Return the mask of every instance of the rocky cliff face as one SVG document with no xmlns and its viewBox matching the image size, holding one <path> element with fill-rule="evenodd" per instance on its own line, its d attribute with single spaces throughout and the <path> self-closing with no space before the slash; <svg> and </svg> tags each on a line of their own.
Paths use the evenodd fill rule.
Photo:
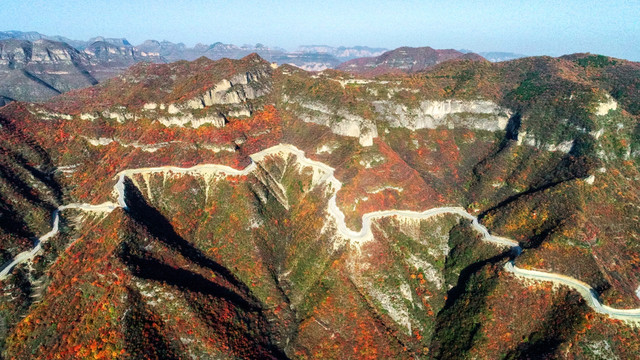
<svg viewBox="0 0 640 360">
<path fill-rule="evenodd" d="M 167 41 L 148 40 L 138 45 L 135 48 L 142 53 L 148 53 L 157 54 L 169 62 L 181 60 L 187 60 L 191 61 L 196 59 L 202 55 L 199 53 L 190 53 L 185 45 L 181 43 L 177 44 Z"/>
<path fill-rule="evenodd" d="M 88 59 L 79 52 L 66 44 L 47 40 L 37 40 L 33 42 L 22 40 L 9 39 L 0 42 L 0 65 L 10 68 L 23 68 L 28 65 L 37 64 L 54 64 L 84 66 L 89 64 Z"/>
<path fill-rule="evenodd" d="M 37 40 L 33 42 L 22 40 L 9 39 L 0 41 L 0 96 L 11 99 L 20 100 L 41 101 L 72 89 L 85 87 L 96 84 L 97 80 L 89 73 L 91 65 L 87 56 L 66 44 L 47 40 Z"/>
<path fill-rule="evenodd" d="M 437 129 L 441 128 L 452 129 L 472 129 L 490 131 L 504 131 L 513 112 L 490 101 L 469 101 L 463 100 L 425 101 L 421 102 L 419 107 L 413 108 L 383 100 L 376 101 L 372 104 L 380 117 L 376 121 L 368 120 L 344 110 L 331 111 L 329 106 L 317 102 L 291 101 L 285 98 L 285 103 L 297 103 L 300 107 L 301 120 L 326 126 L 330 128 L 332 132 L 339 135 L 358 138 L 361 146 L 372 146 L 374 138 L 378 138 L 378 133 L 376 123 L 385 122 L 391 127 L 408 129 L 414 131 L 420 129 Z"/>
<path fill-rule="evenodd" d="M 271 90 L 270 74 L 264 69 L 254 69 L 248 72 L 237 74 L 227 79 L 222 80 L 203 93 L 183 103 L 172 103 L 168 105 L 162 104 L 148 103 L 143 106 L 144 110 L 153 112 L 165 110 L 168 115 L 159 117 L 158 121 L 166 126 L 181 126 L 189 125 L 194 128 L 207 124 L 211 124 L 216 127 L 224 127 L 227 117 L 246 117 L 252 114 L 247 102 L 266 96 Z M 217 106 L 217 113 L 209 113 L 204 116 L 193 114 L 193 110 L 209 109 Z"/>
<path fill-rule="evenodd" d="M 500 131 L 505 129 L 512 112 L 490 101 L 482 100 L 458 100 L 453 99 L 441 101 L 422 101 L 418 107 L 412 108 L 386 101 L 378 101 L 374 103 L 375 110 L 393 127 L 404 127 L 412 130 L 423 129 L 435 129 L 441 127 L 452 129 L 457 128 L 463 128 L 493 131 Z"/>
<path fill-rule="evenodd" d="M 301 107 L 296 111 L 298 115 L 305 122 L 318 124 L 328 127 L 333 133 L 338 135 L 357 138 L 361 146 L 369 146 L 373 145 L 373 139 L 378 137 L 377 127 L 373 121 L 365 119 L 359 116 L 342 109 L 333 110 L 328 106 L 319 102 L 307 102 L 300 100 L 291 100 L 285 96 L 284 103 L 292 103 Z"/>
<path fill-rule="evenodd" d="M 199 109 L 218 104 L 239 104 L 263 96 L 269 92 L 269 74 L 265 71 L 261 69 L 235 75 L 228 80 L 224 79 L 198 97 L 187 101 L 186 106 L 192 109 Z"/>
<path fill-rule="evenodd" d="M 120 45 L 115 41 L 98 41 L 91 44 L 81 52 L 65 43 L 43 39 L 39 39 L 32 42 L 27 40 L 6 39 L 0 41 L 0 74 L 2 81 L 0 85 L 0 96 L 10 99 L 25 101 L 44 101 L 55 95 L 75 89 L 87 87 L 95 84 L 101 80 L 112 77 L 122 72 L 132 65 L 142 61 L 157 62 L 165 61 L 156 53 L 147 53 L 136 50 L 125 41 L 120 41 Z"/>
<path fill-rule="evenodd" d="M 95 41 L 85 48 L 83 52 L 88 55 L 92 66 L 92 72 L 97 79 L 101 80 L 109 78 L 121 73 L 128 68 L 133 65 L 140 62 L 146 62 L 161 63 L 165 62 L 158 52 L 148 51 L 141 51 L 124 41 L 120 42 Z"/>
<path fill-rule="evenodd" d="M 66 100 L 58 101 L 62 111 L 70 112 L 84 120 L 94 121 L 98 119 L 107 120 L 114 120 L 119 123 L 137 122 L 143 119 L 158 123 L 166 127 L 180 127 L 197 128 L 208 124 L 219 128 L 224 126 L 230 118 L 245 118 L 251 116 L 256 108 L 260 107 L 272 91 L 272 66 L 255 54 L 238 61 L 227 60 L 216 62 L 203 57 L 191 63 L 181 62 L 170 64 L 157 64 L 145 63 L 136 65 L 123 75 L 106 81 L 100 86 L 86 91 L 87 96 L 103 98 L 98 105 L 85 104 L 79 107 L 74 103 L 70 108 L 65 105 Z M 149 87 L 149 79 L 154 79 L 154 90 Z"/>
</svg>

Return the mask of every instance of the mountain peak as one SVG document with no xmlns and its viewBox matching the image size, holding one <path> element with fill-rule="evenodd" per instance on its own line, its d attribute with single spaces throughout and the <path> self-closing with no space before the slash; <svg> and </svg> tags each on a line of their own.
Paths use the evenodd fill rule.
<svg viewBox="0 0 640 360">
<path fill-rule="evenodd" d="M 93 38 L 89 39 L 88 43 L 101 42 L 106 42 L 113 45 L 118 46 L 132 46 L 130 42 L 127 39 L 123 38 L 107 38 L 100 36 L 98 36 Z"/>
<path fill-rule="evenodd" d="M 346 62 L 338 66 L 337 69 L 347 72 L 368 76 L 373 76 L 388 73 L 412 73 L 425 70 L 444 61 L 455 59 L 462 59 L 479 61 L 484 60 L 480 55 L 472 53 L 465 53 L 452 49 L 447 49 L 437 50 L 430 47 L 408 47 L 404 46 L 384 53 L 375 57 L 367 57 L 354 59 Z"/>
<path fill-rule="evenodd" d="M 262 58 L 258 53 L 254 52 L 250 54 L 241 59 L 244 61 L 247 61 L 257 63 L 264 63 L 269 64 L 269 62 Z"/>
<path fill-rule="evenodd" d="M 269 63 L 257 54 L 253 53 L 239 60 L 231 59 L 212 60 L 203 56 L 193 61 L 180 61 L 168 64 L 143 62 L 135 64 L 115 78 L 110 79 L 93 88 L 79 90 L 69 94 L 65 94 L 57 98 L 49 104 L 54 110 L 71 113 L 96 111 L 98 103 L 100 111 L 113 106 L 136 107 L 142 107 L 145 103 L 168 104 L 175 103 L 177 107 L 184 102 L 201 96 L 203 92 L 213 89 L 222 82 L 221 88 L 229 89 L 233 84 L 250 82 L 269 77 L 271 73 L 271 68 Z M 78 107 L 77 102 L 71 100 L 79 97 L 85 99 L 83 106 Z M 270 84 L 258 82 L 255 88 L 268 88 Z M 239 95 L 238 99 L 245 95 L 249 96 L 253 90 L 247 90 L 247 94 Z"/>
</svg>

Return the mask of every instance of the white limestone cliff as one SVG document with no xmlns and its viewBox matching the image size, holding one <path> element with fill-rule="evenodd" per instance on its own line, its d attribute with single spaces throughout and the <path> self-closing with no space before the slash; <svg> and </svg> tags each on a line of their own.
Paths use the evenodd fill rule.
<svg viewBox="0 0 640 360">
<path fill-rule="evenodd" d="M 219 82 L 212 88 L 200 95 L 187 101 L 183 104 L 171 104 L 170 107 L 185 109 L 200 109 L 214 105 L 240 104 L 252 99 L 266 95 L 270 90 L 269 84 L 259 81 L 267 77 L 267 73 L 263 71 L 256 71 L 237 74 L 229 79 L 224 79 Z M 260 86 L 253 87 L 258 81 Z"/>
<path fill-rule="evenodd" d="M 378 137 L 377 127 L 372 121 L 347 112 L 343 110 L 339 110 L 335 112 L 331 111 L 328 106 L 317 102 L 302 102 L 298 102 L 307 112 L 301 115 L 301 119 L 306 122 L 313 123 L 329 127 L 334 134 L 345 136 L 358 138 L 359 142 L 362 146 L 369 146 L 373 145 L 373 139 Z"/>
<path fill-rule="evenodd" d="M 424 129 L 435 129 L 439 127 L 456 128 L 467 128 L 491 131 L 505 130 L 512 111 L 486 100 L 451 100 L 432 100 L 422 101 L 418 107 L 410 108 L 404 105 L 386 101 L 377 101 L 373 103 L 377 112 L 393 127 L 403 127 L 411 130 Z"/>
<path fill-rule="evenodd" d="M 189 124 L 193 128 L 197 128 L 203 125 L 207 124 L 211 124 L 214 126 L 219 128 L 224 127 L 225 123 L 224 117 L 217 115 L 210 115 L 199 118 L 194 117 L 192 114 L 186 114 L 184 115 L 168 117 L 162 117 L 157 120 L 166 127 L 173 126 L 184 127 Z"/>
<path fill-rule="evenodd" d="M 608 114 L 610 110 L 615 110 L 619 107 L 615 99 L 608 95 L 606 95 L 606 101 L 599 103 L 596 109 L 595 114 L 599 116 L 603 116 Z"/>
</svg>

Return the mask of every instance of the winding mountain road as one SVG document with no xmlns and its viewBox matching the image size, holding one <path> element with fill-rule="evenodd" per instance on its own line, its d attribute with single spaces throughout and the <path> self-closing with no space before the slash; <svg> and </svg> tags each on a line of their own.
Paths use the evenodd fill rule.
<svg viewBox="0 0 640 360">
<path fill-rule="evenodd" d="M 105 202 L 105 203 L 97 205 L 74 203 L 61 206 L 54 210 L 52 214 L 53 221 L 51 231 L 36 239 L 34 247 L 30 250 L 22 252 L 15 256 L 13 260 L 0 271 L 0 280 L 4 280 L 12 269 L 19 264 L 33 259 L 41 249 L 43 244 L 51 238 L 58 234 L 59 230 L 59 222 L 60 212 L 67 209 L 75 209 L 87 212 L 102 213 L 109 213 L 120 206 L 111 202 Z"/>
<path fill-rule="evenodd" d="M 310 167 L 313 171 L 312 184 L 328 183 L 333 192 L 328 203 L 328 213 L 335 221 L 338 233 L 343 237 L 358 245 L 373 239 L 371 227 L 373 221 L 381 218 L 394 216 L 412 219 L 424 219 L 443 214 L 454 214 L 471 221 L 471 226 L 482 235 L 483 240 L 499 246 L 512 248 L 514 258 L 521 254 L 522 249 L 516 241 L 490 234 L 487 228 L 479 223 L 478 219 L 461 207 L 444 207 L 434 208 L 421 212 L 402 210 L 384 210 L 364 214 L 362 218 L 362 226 L 360 231 L 353 231 L 347 227 L 344 214 L 337 205 L 336 197 L 343 184 L 334 175 L 334 169 L 326 164 L 307 158 L 304 152 L 292 145 L 280 144 L 251 155 L 252 163 L 241 170 L 218 164 L 206 164 L 185 168 L 169 166 L 130 169 L 124 170 L 116 175 L 117 181 L 113 189 L 117 197 L 117 203 L 109 202 L 97 205 L 75 203 L 61 206 L 52 213 L 53 223 L 52 230 L 37 239 L 34 248 L 19 254 L 0 271 L 0 280 L 4 280 L 16 265 L 31 260 L 42 249 L 42 244 L 57 234 L 59 230 L 59 212 L 68 209 L 75 209 L 90 212 L 108 213 L 118 208 L 127 209 L 124 180 L 134 175 L 171 172 L 176 174 L 217 175 L 239 176 L 248 175 L 257 169 L 256 163 L 271 155 L 282 154 L 295 155 L 299 164 L 306 168 Z M 513 259 L 505 264 L 504 269 L 517 277 L 541 281 L 548 281 L 557 284 L 567 286 L 577 291 L 594 311 L 622 321 L 640 322 L 640 309 L 616 309 L 602 304 L 596 291 L 585 282 L 560 274 L 517 268 Z"/>
</svg>

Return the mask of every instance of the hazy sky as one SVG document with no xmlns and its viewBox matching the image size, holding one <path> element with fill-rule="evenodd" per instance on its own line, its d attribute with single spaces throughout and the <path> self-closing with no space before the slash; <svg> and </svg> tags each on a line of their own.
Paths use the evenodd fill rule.
<svg viewBox="0 0 640 360">
<path fill-rule="evenodd" d="M 547 1 L 451 0 L 430 1 L 326 0 L 322 1 L 204 0 L 74 0 L 3 0 L 0 9 L 1 27 L 5 30 L 37 31 L 49 35 L 61 35 L 76 39 L 86 39 L 99 35 L 110 37 L 124 37 L 134 44 L 150 39 L 165 40 L 193 45 L 198 42 L 209 44 L 218 41 L 237 44 L 256 43 L 293 49 L 302 44 L 353 45 L 393 48 L 401 46 L 430 46 L 436 48 L 470 49 L 476 51 L 506 51 L 533 55 L 546 54 L 555 56 L 575 52 L 591 52 L 640 61 L 640 0 L 552 0 Z"/>
</svg>

